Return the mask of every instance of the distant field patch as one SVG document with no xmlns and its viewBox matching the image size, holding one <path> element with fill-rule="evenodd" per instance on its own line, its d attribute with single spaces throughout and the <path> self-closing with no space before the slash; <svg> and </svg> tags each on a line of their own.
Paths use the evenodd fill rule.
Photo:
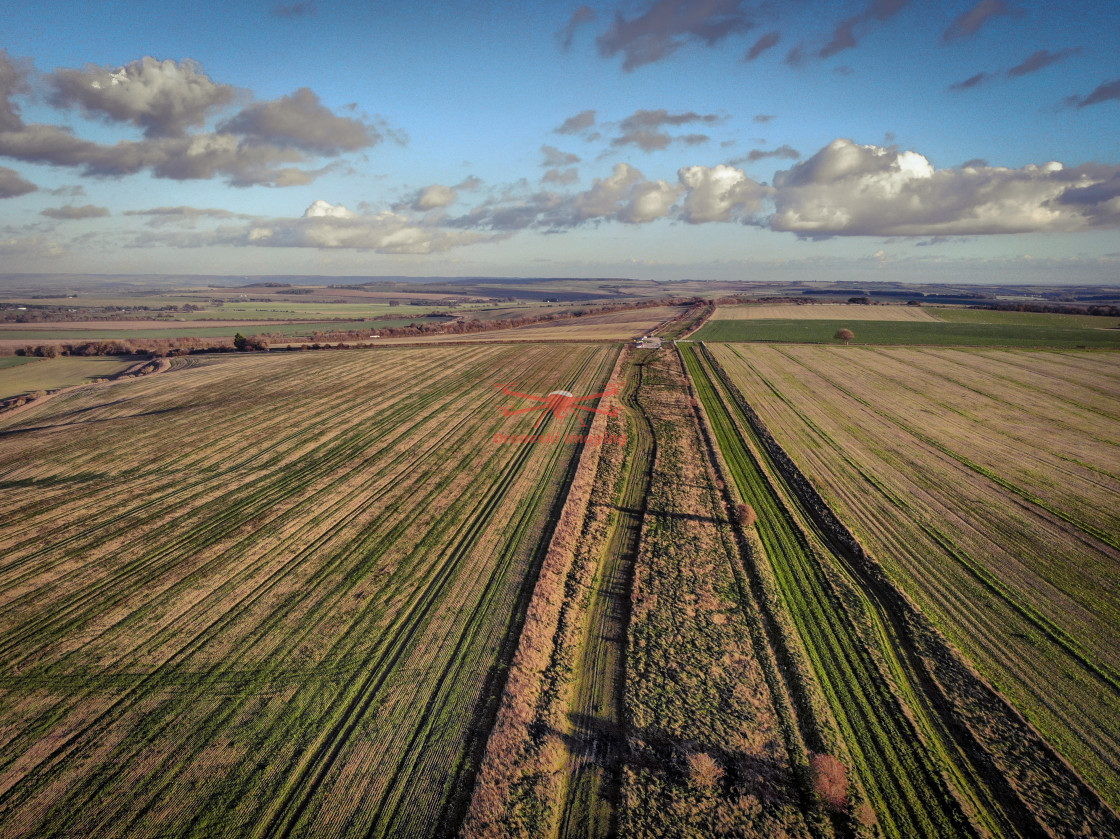
<svg viewBox="0 0 1120 839">
<path fill-rule="evenodd" d="M 914 306 L 889 305 L 827 304 L 783 304 L 779 305 L 753 305 L 719 306 L 710 321 L 801 320 L 891 321 L 914 322 L 934 322 L 939 319 L 928 310 Z"/>
<path fill-rule="evenodd" d="M 1089 315 L 1009 311 L 982 309 L 945 307 L 923 309 L 937 319 L 957 323 L 973 323 L 1068 328 L 1104 329 L 1117 327 L 1120 323 L 1120 318 Z"/>
<path fill-rule="evenodd" d="M 0 337 L 13 337 L 43 335 L 70 337 L 79 339 L 87 333 L 126 332 L 161 330 L 191 330 L 192 334 L 201 329 L 215 328 L 230 329 L 238 327 L 267 326 L 271 328 L 281 324 L 274 320 L 244 319 L 210 319 L 191 320 L 104 320 L 23 323 L 0 325 Z M 304 320 L 308 319 L 304 316 L 300 316 Z"/>
<path fill-rule="evenodd" d="M 12 328 L 0 327 L 0 341 L 31 343 L 69 342 L 74 343 L 98 340 L 154 339 L 195 337 L 200 338 L 231 338 L 236 334 L 276 333 L 294 337 L 310 337 L 313 332 L 354 331 L 404 326 L 414 323 L 443 323 L 447 318 L 426 318 L 418 316 L 392 319 L 372 319 L 360 321 L 322 321 L 295 323 L 272 322 L 212 321 L 207 326 L 196 323 L 129 322 L 107 322 L 96 326 L 86 323 L 80 328 L 64 323 L 35 325 L 19 324 Z"/>
<path fill-rule="evenodd" d="M 852 343 L 868 345 L 976 346 L 1038 348 L 1120 348 L 1120 329 L 1085 328 L 1079 325 L 1026 325 L 1002 323 L 969 323 L 929 322 L 786 319 L 782 320 L 724 320 L 708 322 L 691 340 L 712 342 L 837 343 L 834 336 L 839 329 L 849 328 L 855 333 Z"/>
<path fill-rule="evenodd" d="M 519 327 L 477 333 L 451 334 L 394 339 L 390 342 L 414 343 L 419 340 L 429 344 L 451 341 L 491 342 L 496 341 L 628 341 L 651 331 L 666 321 L 680 314 L 683 310 L 678 307 L 664 306 L 650 308 L 625 310 L 604 314 L 546 322 Z"/>
<path fill-rule="evenodd" d="M 74 358 L 66 357 L 53 359 L 17 358 L 0 358 L 0 398 L 41 390 L 50 390 L 83 383 L 91 379 L 113 375 L 136 363 L 135 359 L 123 359 L 119 357 L 92 357 Z"/>
</svg>

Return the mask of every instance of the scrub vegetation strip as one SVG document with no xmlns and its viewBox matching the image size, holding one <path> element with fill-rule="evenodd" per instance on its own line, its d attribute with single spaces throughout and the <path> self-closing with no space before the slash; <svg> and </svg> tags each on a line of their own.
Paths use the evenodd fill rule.
<svg viewBox="0 0 1120 839">
<path fill-rule="evenodd" d="M 751 591 L 739 584 L 736 567 L 740 560 L 735 524 L 730 517 L 722 484 L 712 468 L 691 401 L 688 379 L 678 355 L 670 347 L 636 354 L 641 367 L 635 405 L 647 419 L 652 436 L 652 464 L 630 596 L 625 689 L 626 748 L 623 765 L 618 835 L 630 837 L 762 835 L 776 837 L 829 836 L 831 831 L 820 799 L 805 788 L 807 756 L 790 754 L 783 732 L 782 715 L 765 673 L 770 650 L 756 648 L 753 626 L 759 612 Z"/>
<path fill-rule="evenodd" d="M 606 528 L 614 479 L 624 459 L 626 439 L 619 417 L 596 412 L 584 433 L 602 443 L 584 446 L 536 585 L 479 773 L 461 835 L 465 837 L 515 837 L 553 833 L 565 792 L 568 756 L 564 737 L 571 726 L 567 715 L 575 687 L 577 657 L 583 655 L 582 637 Z M 625 356 L 621 354 L 609 379 L 618 385 Z M 597 407 L 605 411 L 618 407 L 611 396 L 600 401 Z"/>
</svg>

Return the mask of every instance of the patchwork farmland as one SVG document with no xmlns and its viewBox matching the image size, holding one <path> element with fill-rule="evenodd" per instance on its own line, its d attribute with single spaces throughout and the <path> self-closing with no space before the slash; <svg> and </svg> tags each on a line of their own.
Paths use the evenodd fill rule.
<svg viewBox="0 0 1120 839">
<path fill-rule="evenodd" d="M 1120 362 L 1115 352 L 1072 347 L 1118 340 L 1096 317 L 890 305 L 657 303 L 527 324 L 509 312 L 548 310 L 550 300 L 468 311 L 498 321 L 492 331 L 396 336 L 359 348 L 108 358 L 21 358 L 0 362 L 11 394 L 63 388 L 0 411 L 0 837 L 568 837 L 753 836 L 843 839 L 934 837 L 1108 837 L 1120 835 L 1120 589 Z M 155 374 L 82 385 L 103 369 Z M 564 390 L 600 412 L 562 411 Z M 640 334 L 657 334 L 661 348 L 634 347 Z M 849 346 L 831 337 L 841 325 L 856 333 Z"/>
</svg>

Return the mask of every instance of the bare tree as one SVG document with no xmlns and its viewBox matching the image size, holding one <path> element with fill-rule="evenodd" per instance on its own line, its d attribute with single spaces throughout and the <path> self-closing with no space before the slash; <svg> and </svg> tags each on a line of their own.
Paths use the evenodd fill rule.
<svg viewBox="0 0 1120 839">
<path fill-rule="evenodd" d="M 834 338 L 841 341 L 846 345 L 855 337 L 851 329 L 843 328 L 835 332 Z"/>
<path fill-rule="evenodd" d="M 753 527 L 757 521 L 757 516 L 752 506 L 746 503 L 740 503 L 736 505 L 736 514 L 740 523 L 745 528 Z"/>
<path fill-rule="evenodd" d="M 837 758 L 828 754 L 813 754 L 810 760 L 810 766 L 814 789 L 826 806 L 838 813 L 846 809 L 848 798 L 847 771 L 845 765 Z"/>
<path fill-rule="evenodd" d="M 693 785 L 702 790 L 711 791 L 717 787 L 724 776 L 724 771 L 712 756 L 703 752 L 689 754 L 687 759 L 689 780 Z"/>
</svg>

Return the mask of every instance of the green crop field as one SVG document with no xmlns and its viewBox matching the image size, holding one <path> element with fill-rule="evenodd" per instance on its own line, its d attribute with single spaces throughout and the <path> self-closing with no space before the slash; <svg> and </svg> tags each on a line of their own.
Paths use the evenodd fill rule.
<svg viewBox="0 0 1120 839">
<path fill-rule="evenodd" d="M 503 417 L 501 407 L 523 407 L 493 386 L 514 381 L 526 393 L 599 391 L 614 364 L 617 348 L 572 344 L 562 351 L 540 346 L 372 350 L 324 354 L 254 355 L 180 359 L 169 372 L 99 388 L 77 389 L 0 420 L 0 787 L 0 836 L 447 836 L 462 815 L 555 509 L 562 500 L 575 445 L 497 442 L 495 433 L 527 433 L 538 415 Z M 548 432 L 578 428 L 579 415 L 546 422 Z"/>
<path fill-rule="evenodd" d="M 1120 348 L 1120 329 L 1108 328 L 1117 325 L 1107 318 L 1094 318 L 1095 327 L 1085 325 L 1084 320 L 1021 323 L 996 320 L 935 323 L 931 322 L 793 319 L 711 320 L 692 336 L 690 340 L 712 342 L 785 342 L 838 344 L 834 336 L 839 329 L 848 328 L 854 332 L 853 343 L 867 345 L 898 345 L 1087 348 Z M 936 309 L 938 316 L 950 310 Z M 1054 318 L 1070 317 L 1055 314 Z"/>
<path fill-rule="evenodd" d="M 52 359 L 20 357 L 0 358 L 0 398 L 36 391 L 44 391 L 84 383 L 92 379 L 112 376 L 135 364 L 136 360 L 117 357 L 61 357 Z"/>
<path fill-rule="evenodd" d="M 692 337 L 698 341 L 721 342 L 767 342 L 838 343 L 834 337 L 838 329 L 849 328 L 855 334 L 854 343 L 868 345 L 984 346 L 1078 348 L 1120 348 L 1120 332 L 1114 319 L 1090 316 L 969 309 L 951 307 L 925 308 L 892 306 L 870 307 L 819 304 L 802 306 L 775 306 L 721 307 L 711 321 Z"/>
<path fill-rule="evenodd" d="M 1064 329 L 1075 328 L 1098 329 L 1110 329 L 1120 327 L 1120 318 L 1087 315 L 1009 311 L 953 307 L 922 307 L 923 311 L 940 320 L 956 323 L 975 323 L 1045 327 Z"/>
<path fill-rule="evenodd" d="M 713 355 L 828 502 L 932 622 L 1039 731 L 1051 746 L 1114 807 L 1120 804 L 1120 661 L 1115 640 L 1120 632 L 1118 571 L 1120 560 L 1120 355 L 1111 353 L 735 346 L 714 347 Z M 1006 734 L 990 744 L 1015 788 L 1024 789 L 1036 781 L 1037 754 L 1010 755 Z M 995 733 L 998 727 L 991 719 L 978 715 L 970 725 Z"/>
</svg>

